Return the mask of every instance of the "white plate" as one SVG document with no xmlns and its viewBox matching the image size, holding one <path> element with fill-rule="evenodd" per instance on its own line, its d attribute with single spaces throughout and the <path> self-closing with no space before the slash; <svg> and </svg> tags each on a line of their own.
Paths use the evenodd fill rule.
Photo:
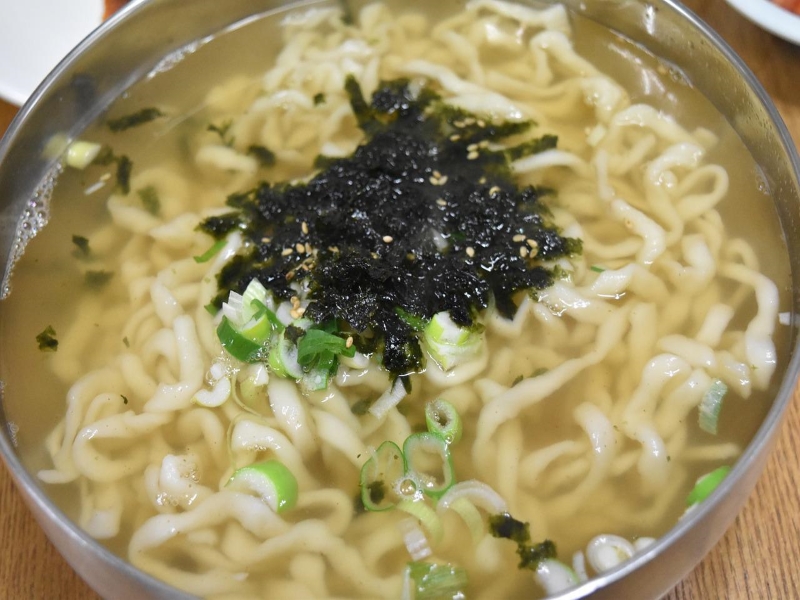
<svg viewBox="0 0 800 600">
<path fill-rule="evenodd" d="M 0 0 L 0 97 L 16 104 L 22 105 L 39 84 L 67 53 L 97 26 L 101 23 L 104 9 L 103 0 Z"/>
<path fill-rule="evenodd" d="M 800 17 L 768 0 L 725 0 L 730 5 L 747 18 L 764 29 L 790 42 L 800 45 Z"/>
</svg>

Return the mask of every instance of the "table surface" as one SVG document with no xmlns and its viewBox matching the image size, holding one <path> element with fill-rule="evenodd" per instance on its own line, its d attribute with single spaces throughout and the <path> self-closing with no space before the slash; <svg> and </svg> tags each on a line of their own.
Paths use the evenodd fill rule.
<svg viewBox="0 0 800 600">
<path fill-rule="evenodd" d="M 796 482 L 800 480 L 800 388 L 797 389 L 776 447 L 758 484 L 742 512 L 717 546 L 664 600 L 710 599 L 714 598 L 787 600 L 800 598 L 800 498 Z M 0 467 L 0 598 L 26 599 L 57 598 L 62 600 L 99 598 L 71 569 L 46 538 L 17 493 L 5 468 Z M 777 105 L 796 143 L 800 141 L 800 48 L 774 38 L 748 22 L 721 0 L 686 0 L 686 4 L 702 17 L 728 41 L 757 75 Z M 16 112 L 16 108 L 0 100 L 0 133 L 4 132 Z"/>
</svg>

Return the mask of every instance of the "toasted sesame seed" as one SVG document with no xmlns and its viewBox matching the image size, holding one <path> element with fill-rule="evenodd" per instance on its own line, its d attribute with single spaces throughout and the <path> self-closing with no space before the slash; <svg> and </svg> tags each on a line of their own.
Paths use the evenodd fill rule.
<svg viewBox="0 0 800 600">
<path fill-rule="evenodd" d="M 501 188 L 498 186 L 494 186 L 489 190 L 489 194 L 492 195 L 492 196 L 501 191 Z"/>
<path fill-rule="evenodd" d="M 378 259 L 379 257 L 379 255 L 375 252 L 371 252 L 371 255 L 373 259 Z"/>
<path fill-rule="evenodd" d="M 442 175 L 439 180 L 440 181 L 440 185 L 442 185 L 446 184 L 448 180 L 448 176 L 446 175 Z"/>
<path fill-rule="evenodd" d="M 477 151 L 473 151 L 468 153 L 467 158 L 469 160 L 473 160 L 477 159 L 479 155 Z"/>
<path fill-rule="evenodd" d="M 335 253 L 339 253 L 339 248 L 336 246 L 329 246 L 328 249 L 330 252 Z"/>
<path fill-rule="evenodd" d="M 523 234 L 517 234 L 512 237 L 512 240 L 515 242 L 521 242 L 525 240 L 526 238 L 527 237 Z"/>
<path fill-rule="evenodd" d="M 479 180 L 479 184 L 485 184 L 487 180 L 486 181 L 486 177 L 482 176 Z"/>
<path fill-rule="evenodd" d="M 470 152 L 476 151 L 479 147 L 477 143 L 472 143 L 467 146 L 467 151 Z"/>
<path fill-rule="evenodd" d="M 282 256 L 287 256 L 292 254 L 293 253 L 293 249 L 291 248 L 286 248 L 281 252 Z"/>
<path fill-rule="evenodd" d="M 414 253 L 412 252 L 410 252 L 406 254 L 406 258 L 411 261 L 416 260 L 416 257 Z"/>
<path fill-rule="evenodd" d="M 300 253 L 304 252 L 305 248 L 305 246 L 301 243 L 297 243 L 295 247 L 296 251 L 299 253 Z"/>
<path fill-rule="evenodd" d="M 393 242 L 393 237 L 388 235 L 386 235 L 382 237 L 382 241 L 385 243 L 389 244 L 389 243 Z"/>
<path fill-rule="evenodd" d="M 468 257 L 472 258 L 475 254 L 475 251 L 473 247 L 467 247 L 465 251 Z"/>
<path fill-rule="evenodd" d="M 436 200 L 437 205 L 442 206 L 442 207 L 447 206 L 447 202 L 444 199 L 440 198 Z"/>
<path fill-rule="evenodd" d="M 474 118 L 470 117 L 466 118 L 463 122 L 465 126 L 470 126 L 476 123 L 476 121 Z"/>
<path fill-rule="evenodd" d="M 271 242 L 271 238 L 267 237 L 263 237 L 261 240 L 261 242 L 267 244 Z"/>
<path fill-rule="evenodd" d="M 306 254 L 310 254 L 312 253 L 312 249 L 309 243 L 305 243 L 305 247 L 304 247 Z"/>
<path fill-rule="evenodd" d="M 346 348 L 350 348 L 353 344 L 354 341 L 352 336 L 348 336 L 345 343 L 346 347 Z"/>
<path fill-rule="evenodd" d="M 483 140 L 479 142 L 478 145 L 481 148 L 488 148 L 489 145 L 489 141 L 487 140 Z"/>
<path fill-rule="evenodd" d="M 440 178 L 442 177 L 441 173 L 437 170 L 434 170 L 433 173 L 432 173 L 435 178 Z"/>
<path fill-rule="evenodd" d="M 304 220 L 301 224 L 301 230 L 303 234 L 307 235 L 309 232 L 308 226 L 306 222 Z"/>
<path fill-rule="evenodd" d="M 295 309 L 295 312 L 299 315 L 297 316 L 301 316 L 305 313 L 306 309 L 305 307 L 299 307 Z"/>
<path fill-rule="evenodd" d="M 538 244 L 536 240 L 531 239 L 527 239 L 526 242 L 531 248 L 538 248 Z"/>
<path fill-rule="evenodd" d="M 297 296 L 293 296 L 290 298 L 290 302 L 293 306 L 294 307 L 298 306 L 300 303 L 300 301 L 298 297 Z"/>
<path fill-rule="evenodd" d="M 484 128 L 486 125 L 485 121 L 481 120 L 479 120 L 478 119 L 477 124 L 480 128 Z"/>
<path fill-rule="evenodd" d="M 301 316 L 296 309 L 292 309 L 290 312 L 290 316 L 294 319 L 298 319 Z"/>
<path fill-rule="evenodd" d="M 520 256 L 524 258 L 528 256 L 529 252 L 527 248 L 525 246 L 521 246 L 523 247 L 520 247 L 519 252 Z"/>
<path fill-rule="evenodd" d="M 462 137 L 458 134 L 452 134 L 449 139 L 454 142 L 460 140 L 461 138 Z"/>
<path fill-rule="evenodd" d="M 285 277 L 287 281 L 290 281 L 294 279 L 295 275 L 295 271 L 292 270 L 287 273 Z"/>
</svg>

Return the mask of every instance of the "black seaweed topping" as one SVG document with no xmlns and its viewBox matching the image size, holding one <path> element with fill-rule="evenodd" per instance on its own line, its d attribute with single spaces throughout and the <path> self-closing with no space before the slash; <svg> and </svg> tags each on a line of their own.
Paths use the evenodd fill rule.
<svg viewBox="0 0 800 600">
<path fill-rule="evenodd" d="M 306 183 L 261 184 L 255 189 L 228 197 L 233 212 L 204 220 L 200 228 L 218 239 L 239 228 L 250 243 L 245 254 L 232 259 L 219 276 L 219 292 L 214 304 L 219 307 L 232 289 L 241 293 L 254 277 L 281 299 L 293 297 L 292 281 L 307 280 L 311 301 L 305 315 L 318 323 L 335 321 L 341 329 L 352 333 L 358 350 L 382 352 L 384 366 L 396 376 L 420 370 L 423 359 L 415 323 L 447 310 L 454 322 L 470 327 L 493 297 L 500 314 L 511 316 L 515 310 L 514 296 L 521 290 L 538 290 L 552 285 L 553 273 L 540 262 L 581 252 L 580 240 L 564 238 L 545 219 L 549 213 L 540 202 L 541 190 L 516 186 L 508 161 L 555 146 L 556 137 L 546 136 L 498 151 L 489 146 L 530 129 L 531 122 L 496 122 L 447 105 L 428 87 L 414 93 L 406 80 L 384 82 L 367 103 L 356 80 L 350 76 L 345 84 L 354 114 L 367 139 L 347 158 L 319 157 L 317 164 L 321 171 Z"/>
</svg>

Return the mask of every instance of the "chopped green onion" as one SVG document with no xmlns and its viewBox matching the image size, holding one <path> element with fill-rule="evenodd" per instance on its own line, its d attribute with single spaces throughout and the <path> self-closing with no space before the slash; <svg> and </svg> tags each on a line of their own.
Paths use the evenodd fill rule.
<svg viewBox="0 0 800 600">
<path fill-rule="evenodd" d="M 455 511 L 465 523 L 469 529 L 474 544 L 476 545 L 482 540 L 486 533 L 486 529 L 481 514 L 472 502 L 462 497 L 449 504 L 449 508 Z"/>
<path fill-rule="evenodd" d="M 535 579 L 545 591 L 549 595 L 553 595 L 576 585 L 580 582 L 579 578 L 572 568 L 557 560 L 552 558 L 548 558 L 540 561 L 536 568 Z"/>
<path fill-rule="evenodd" d="M 295 506 L 298 496 L 298 484 L 296 479 L 289 469 L 279 461 L 274 459 L 241 468 L 235 471 L 225 486 L 235 491 L 255 493 L 277 513 L 283 512 Z"/>
<path fill-rule="evenodd" d="M 246 321 L 256 316 L 259 312 L 267 309 L 267 305 L 268 292 L 258 279 L 254 278 L 249 283 L 242 295 L 242 322 Z"/>
<path fill-rule="evenodd" d="M 395 307 L 395 311 L 398 316 L 415 331 L 423 331 L 428 324 L 429 321 L 421 317 L 411 314 L 399 307 Z"/>
<path fill-rule="evenodd" d="M 73 168 L 82 170 L 91 164 L 99 154 L 102 147 L 101 144 L 80 140 L 76 140 L 69 145 L 66 154 L 66 164 Z"/>
<path fill-rule="evenodd" d="M 458 326 L 452 320 L 448 312 L 441 312 L 436 314 L 423 331 L 423 336 L 427 347 L 430 354 L 443 370 L 449 370 L 461 363 L 472 358 L 479 353 L 482 346 L 483 337 L 480 332 Z"/>
<path fill-rule="evenodd" d="M 307 331 L 304 336 L 300 338 L 297 345 L 298 353 L 297 361 L 302 365 L 309 365 L 319 358 L 327 352 L 331 353 L 335 355 L 341 354 L 350 357 L 354 356 L 355 350 L 354 346 L 346 347 L 346 340 L 338 336 L 324 331 L 320 329 L 312 328 Z"/>
<path fill-rule="evenodd" d="M 270 349 L 268 357 L 268 365 L 273 372 L 280 377 L 299 379 L 303 377 L 304 373 L 302 366 L 298 363 L 297 358 L 298 351 L 297 347 L 291 340 L 286 338 L 286 334 L 292 327 L 279 333 L 276 338 Z"/>
<path fill-rule="evenodd" d="M 449 402 L 443 399 L 437 399 L 426 405 L 425 410 L 426 422 L 428 431 L 438 435 L 444 439 L 449 444 L 453 444 L 458 442 L 462 435 L 462 424 L 461 419 L 453 405 Z"/>
<path fill-rule="evenodd" d="M 392 483 L 401 478 L 406 469 L 405 458 L 398 445 L 390 441 L 385 441 L 378 448 L 375 453 L 362 467 L 360 474 L 361 499 L 365 508 L 370 511 L 384 511 L 394 507 L 398 499 L 392 488 Z"/>
<path fill-rule="evenodd" d="M 193 257 L 196 263 L 203 263 L 207 262 L 211 259 L 218 253 L 222 250 L 226 243 L 225 238 L 216 242 L 206 251 L 203 254 Z"/>
<path fill-rule="evenodd" d="M 254 298 L 251 303 L 252 306 L 256 306 L 258 310 L 255 316 L 260 316 L 261 312 L 266 316 L 274 332 L 279 333 L 285 329 L 285 327 L 279 319 L 274 311 L 269 308 L 262 302 Z"/>
<path fill-rule="evenodd" d="M 397 505 L 397 509 L 407 513 L 416 518 L 429 533 L 434 544 L 438 543 L 442 540 L 444 532 L 443 524 L 441 519 L 437 514 L 427 503 L 422 500 L 403 499 Z"/>
<path fill-rule="evenodd" d="M 412 473 L 421 484 L 423 493 L 434 498 L 440 498 L 455 482 L 455 472 L 447 441 L 437 433 L 424 432 L 410 435 L 404 442 L 403 451 L 407 465 L 406 474 Z"/>
<path fill-rule="evenodd" d="M 711 385 L 702 398 L 699 408 L 699 425 L 701 429 L 716 436 L 718 427 L 718 421 L 724 397 L 728 390 L 726 384 L 717 379 Z"/>
<path fill-rule="evenodd" d="M 465 597 L 464 593 L 468 582 L 467 573 L 463 568 L 446 564 L 438 564 L 423 562 L 410 562 L 407 567 L 407 575 L 413 584 L 413 599 L 418 600 L 448 600 Z"/>
<path fill-rule="evenodd" d="M 590 268 L 590 270 L 595 272 L 597 273 L 601 273 L 605 271 L 606 269 L 600 266 L 596 265 L 592 265 Z"/>
<path fill-rule="evenodd" d="M 691 506 L 705 500 L 718 486 L 731 470 L 731 466 L 723 466 L 701 477 L 697 480 L 696 484 L 686 499 L 687 506 Z"/>
<path fill-rule="evenodd" d="M 235 329 L 227 317 L 223 317 L 217 329 L 217 335 L 224 349 L 232 356 L 243 362 L 258 362 L 263 356 L 262 345 L 246 337 Z"/>
</svg>

